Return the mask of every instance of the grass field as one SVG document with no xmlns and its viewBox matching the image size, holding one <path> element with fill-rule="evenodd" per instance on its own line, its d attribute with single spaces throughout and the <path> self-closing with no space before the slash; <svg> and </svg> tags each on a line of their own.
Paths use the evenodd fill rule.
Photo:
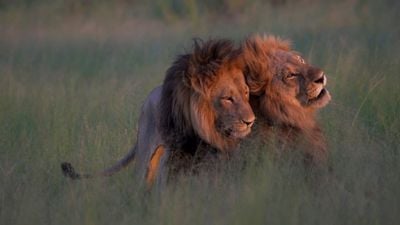
<svg viewBox="0 0 400 225">
<path fill-rule="evenodd" d="M 350 0 L 346 1 L 288 1 L 281 5 L 262 4 L 258 1 L 214 1 L 221 4 L 212 11 L 212 2 L 202 6 L 195 0 L 183 5 L 182 1 L 157 1 L 153 5 L 124 3 L 108 5 L 103 1 L 97 6 L 69 5 L 66 9 L 60 0 L 52 4 L 41 4 L 35 5 L 25 1 L 8 7 L 7 1 L 0 1 L 0 224 L 214 224 L 400 224 L 400 48 L 399 3 L 395 1 Z M 328 86 L 333 98 L 331 104 L 320 112 L 320 120 L 328 138 L 331 162 L 336 179 L 316 184 L 306 179 L 311 173 L 290 160 L 281 162 L 273 160 L 266 146 L 253 146 L 245 149 L 246 166 L 236 160 L 219 166 L 223 169 L 208 179 L 207 172 L 194 177 L 183 177 L 170 185 L 160 194 L 147 195 L 134 183 L 133 166 L 111 177 L 75 182 L 62 177 L 59 165 L 63 161 L 70 161 L 81 171 L 95 171 L 110 165 L 125 154 L 135 141 L 140 107 L 149 91 L 162 82 L 165 71 L 176 56 L 190 47 L 191 38 L 225 37 L 239 41 L 253 33 L 275 34 L 292 40 L 294 48 L 303 54 L 308 60 L 324 69 L 328 75 Z"/>
</svg>

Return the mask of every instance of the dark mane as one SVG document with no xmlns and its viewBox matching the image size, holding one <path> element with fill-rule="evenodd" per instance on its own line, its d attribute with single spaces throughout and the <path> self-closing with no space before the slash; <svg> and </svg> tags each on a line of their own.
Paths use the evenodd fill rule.
<svg viewBox="0 0 400 225">
<path fill-rule="evenodd" d="M 171 67 L 167 71 L 163 84 L 162 94 L 160 102 L 160 119 L 159 124 L 162 137 L 165 143 L 170 149 L 188 151 L 193 151 L 201 140 L 196 129 L 193 125 L 190 111 L 193 106 L 193 99 L 199 99 L 199 96 L 204 95 L 208 88 L 216 78 L 223 64 L 231 60 L 233 56 L 234 48 L 233 42 L 225 39 L 203 41 L 195 38 L 193 45 L 192 50 L 186 54 L 178 56 Z M 207 143 L 214 147 L 214 143 Z"/>
</svg>

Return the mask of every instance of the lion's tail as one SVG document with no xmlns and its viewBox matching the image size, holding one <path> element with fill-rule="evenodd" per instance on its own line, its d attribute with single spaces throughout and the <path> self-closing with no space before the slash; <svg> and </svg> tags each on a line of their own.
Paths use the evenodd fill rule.
<svg viewBox="0 0 400 225">
<path fill-rule="evenodd" d="M 61 163 L 61 168 L 63 175 L 72 179 L 93 178 L 93 177 L 104 176 L 110 176 L 115 173 L 119 171 L 123 168 L 127 166 L 135 157 L 137 149 L 137 145 L 135 145 L 124 158 L 123 158 L 114 165 L 104 170 L 97 173 L 91 174 L 81 174 L 76 172 L 74 168 L 69 162 L 65 162 Z"/>
</svg>

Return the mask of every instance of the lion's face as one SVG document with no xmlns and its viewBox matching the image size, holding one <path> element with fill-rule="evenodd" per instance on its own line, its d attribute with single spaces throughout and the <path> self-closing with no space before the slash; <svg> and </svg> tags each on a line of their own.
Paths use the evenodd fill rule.
<svg viewBox="0 0 400 225">
<path fill-rule="evenodd" d="M 327 78 L 322 70 L 305 62 L 296 52 L 291 49 L 289 41 L 273 36 L 265 36 L 255 35 L 248 38 L 243 42 L 241 50 L 245 65 L 245 70 L 246 80 L 249 87 L 251 95 L 250 100 L 253 109 L 259 117 L 262 122 L 259 122 L 261 129 L 256 130 L 267 136 L 272 127 L 277 128 L 277 133 L 280 139 L 288 140 L 297 138 L 299 134 L 303 134 L 306 143 L 311 145 L 305 148 L 307 152 L 314 160 L 321 161 L 326 160 L 326 145 L 321 130 L 318 125 L 315 118 L 315 112 L 319 109 L 327 105 L 331 98 L 329 93 L 326 88 Z"/>
<path fill-rule="evenodd" d="M 210 95 L 213 103 L 213 107 L 216 113 L 216 128 L 226 136 L 233 138 L 242 138 L 249 134 L 255 119 L 254 114 L 249 103 L 249 89 L 245 82 L 244 76 L 239 69 L 232 69 L 232 70 L 222 72 L 224 73 L 216 83 Z"/>
<path fill-rule="evenodd" d="M 270 88 L 266 90 L 273 93 L 280 93 L 283 100 L 288 102 L 288 104 L 311 110 L 321 108 L 327 105 L 331 98 L 329 93 L 326 88 L 327 80 L 326 76 L 322 70 L 309 64 L 300 56 L 293 52 L 287 51 L 279 51 L 276 53 L 276 57 L 277 62 L 275 66 Z"/>
<path fill-rule="evenodd" d="M 249 89 L 246 84 L 244 76 L 241 69 L 234 67 L 221 67 L 217 78 L 207 87 L 207 91 L 194 95 L 196 99 L 192 99 L 192 102 L 197 104 L 192 106 L 191 116 L 192 122 L 200 136 L 209 143 L 226 143 L 229 146 L 216 146 L 221 149 L 225 149 L 231 147 L 229 143 L 234 143 L 238 140 L 243 138 L 250 133 L 253 124 L 255 120 L 255 116 L 249 103 Z M 224 140 L 223 142 L 217 141 L 217 139 Z"/>
<path fill-rule="evenodd" d="M 306 63 L 299 55 L 291 51 L 276 51 L 272 62 L 269 62 L 269 77 L 259 97 L 259 109 L 264 117 L 269 119 L 273 123 L 299 127 L 310 127 L 314 126 L 314 120 L 312 118 L 316 110 L 325 106 L 331 99 L 329 92 L 326 88 L 327 78 L 322 70 Z"/>
<path fill-rule="evenodd" d="M 266 36 L 262 37 L 257 35 L 246 40 L 243 44 L 242 48 L 243 56 L 246 66 L 246 77 L 247 83 L 250 88 L 252 106 L 264 118 L 271 123 L 299 127 L 297 128 L 312 127 L 315 125 L 314 112 L 323 107 L 330 101 L 330 95 L 326 88 L 327 78 L 322 70 L 309 64 L 295 52 L 291 50 L 289 42 L 272 36 Z"/>
</svg>

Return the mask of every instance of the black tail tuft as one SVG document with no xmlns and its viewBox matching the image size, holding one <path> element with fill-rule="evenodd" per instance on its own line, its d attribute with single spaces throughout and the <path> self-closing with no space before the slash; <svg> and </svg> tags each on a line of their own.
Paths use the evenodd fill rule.
<svg viewBox="0 0 400 225">
<path fill-rule="evenodd" d="M 70 163 L 66 162 L 62 162 L 64 163 L 61 163 L 61 167 L 63 175 L 72 179 L 80 179 L 81 177 L 77 172 L 76 174 L 75 170 Z"/>
</svg>

